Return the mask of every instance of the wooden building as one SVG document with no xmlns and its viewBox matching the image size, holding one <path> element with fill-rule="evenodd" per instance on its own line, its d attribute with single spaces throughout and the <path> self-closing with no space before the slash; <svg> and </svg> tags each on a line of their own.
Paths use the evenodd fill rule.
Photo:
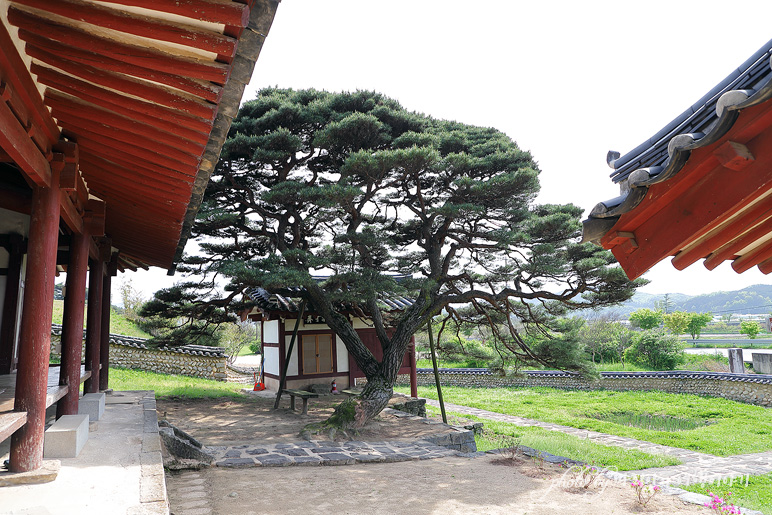
<svg viewBox="0 0 772 515">
<path fill-rule="evenodd" d="M 584 240 L 595 242 L 612 251 L 630 278 L 637 278 L 661 260 L 672 256 L 672 263 L 679 271 L 701 260 L 710 270 L 727 260 L 736 272 L 741 273 L 755 266 L 765 274 L 772 272 L 772 71 L 770 64 L 772 45 L 770 41 L 697 102 L 648 140 L 624 156 L 610 151 L 607 160 L 613 171 L 610 177 L 621 186 L 620 197 L 598 203 L 584 222 Z"/>
<path fill-rule="evenodd" d="M 84 377 L 86 393 L 108 388 L 108 344 L 111 277 L 119 271 L 155 266 L 171 269 L 180 257 L 208 181 L 273 18 L 279 0 L 0 0 L 0 380 L 6 397 L 0 396 L 0 441 L 11 437 L 10 470 L 33 471 L 42 465 L 45 408 L 57 400 L 57 416 L 77 413 L 80 384 Z M 55 274 L 67 271 L 62 363 L 54 384 L 48 384 L 50 338 Z M 81 346 L 87 273 L 89 289 L 85 370 L 81 370 Z"/>
<path fill-rule="evenodd" d="M 364 373 L 360 370 L 340 339 L 316 312 L 312 305 L 307 306 L 298 322 L 301 312 L 298 287 L 275 293 L 271 293 L 260 287 L 250 291 L 250 296 L 257 306 L 247 315 L 250 320 L 261 322 L 261 336 L 265 383 L 268 389 L 278 390 L 282 372 L 287 368 L 286 388 L 300 389 L 309 385 L 336 382 L 338 389 L 354 386 L 356 379 L 365 377 Z M 340 311 L 347 316 L 362 341 L 379 362 L 384 354 L 369 316 L 354 305 Z M 416 374 L 415 341 L 411 337 L 411 345 L 399 370 L 399 374 L 410 374 L 411 396 L 416 396 Z M 412 305 L 412 301 L 403 297 L 384 297 L 379 301 L 390 313 L 397 313 Z M 296 324 L 298 328 L 296 340 L 288 354 Z"/>
</svg>

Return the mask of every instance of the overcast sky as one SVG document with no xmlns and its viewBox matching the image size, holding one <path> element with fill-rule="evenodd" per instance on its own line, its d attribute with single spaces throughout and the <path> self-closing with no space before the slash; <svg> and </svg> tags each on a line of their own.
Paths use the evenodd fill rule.
<svg viewBox="0 0 772 515">
<path fill-rule="evenodd" d="M 625 153 L 646 140 L 701 97 L 772 38 L 772 1 L 751 0 L 740 3 L 721 1 L 682 2 L 678 1 L 556 1 L 524 2 L 508 0 L 282 0 L 243 100 L 252 99 L 259 88 L 270 86 L 325 89 L 331 91 L 376 90 L 398 100 L 406 108 L 436 117 L 500 129 L 533 154 L 541 169 L 541 202 L 578 204 L 588 212 L 597 202 L 618 196 L 618 187 L 611 182 L 605 156 L 610 149 Z M 738 276 L 726 263 L 710 273 L 698 262 L 684 271 L 674 270 L 668 258 L 645 275 L 652 282 L 641 291 L 696 294 L 735 289 L 772 280 L 754 269 Z M 121 274 L 115 284 L 128 277 L 147 296 L 174 281 L 160 271 L 152 273 Z"/>
</svg>

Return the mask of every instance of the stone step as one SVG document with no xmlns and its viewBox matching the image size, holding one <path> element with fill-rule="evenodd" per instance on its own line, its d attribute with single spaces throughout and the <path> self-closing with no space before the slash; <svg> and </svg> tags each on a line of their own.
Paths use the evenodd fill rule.
<svg viewBox="0 0 772 515">
<path fill-rule="evenodd" d="M 70 458 L 77 457 L 88 439 L 89 433 L 89 417 L 86 413 L 76 415 L 65 415 L 61 417 L 50 427 L 45 431 L 44 442 L 44 458 Z"/>
</svg>

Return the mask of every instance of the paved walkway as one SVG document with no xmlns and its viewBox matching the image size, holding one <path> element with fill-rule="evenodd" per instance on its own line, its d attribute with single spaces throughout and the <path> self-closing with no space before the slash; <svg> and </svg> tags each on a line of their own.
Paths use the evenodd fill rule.
<svg viewBox="0 0 772 515">
<path fill-rule="evenodd" d="M 657 484 L 672 485 L 710 482 L 717 479 L 737 478 L 747 474 L 754 475 L 772 472 L 772 451 L 760 453 L 739 455 L 728 457 L 719 457 L 694 451 L 686 450 L 638 440 L 632 438 L 610 435 L 589 430 L 576 428 L 515 416 L 507 415 L 470 407 L 445 403 L 446 410 L 490 420 L 510 423 L 522 426 L 536 426 L 588 439 L 603 445 L 616 446 L 654 454 L 658 453 L 677 457 L 684 463 L 681 465 L 633 471 L 626 471 L 621 475 L 629 477 L 640 475 L 645 479 Z M 436 407 L 440 407 L 437 400 L 427 399 L 427 404 Z"/>
</svg>

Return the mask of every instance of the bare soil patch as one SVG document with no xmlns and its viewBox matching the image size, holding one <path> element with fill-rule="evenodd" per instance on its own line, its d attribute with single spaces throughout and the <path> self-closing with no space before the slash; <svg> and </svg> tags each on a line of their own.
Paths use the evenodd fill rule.
<svg viewBox="0 0 772 515">
<path fill-rule="evenodd" d="M 541 514 L 568 513 L 597 514 L 636 514 L 709 513 L 705 507 L 684 503 L 674 496 L 658 495 L 645 508 L 636 503 L 633 488 L 604 478 L 585 491 L 564 468 L 522 457 L 510 460 L 507 455 L 490 454 L 476 458 L 455 457 L 409 462 L 352 465 L 336 467 L 301 467 L 228 469 L 216 467 L 195 471 L 167 472 L 167 485 L 172 513 L 185 513 L 184 505 L 190 502 L 191 480 L 205 491 L 206 506 L 212 514 L 272 514 L 295 513 L 391 514 L 398 513 L 425 514 Z M 161 399 L 157 401 L 159 416 L 194 436 L 206 445 L 237 445 L 247 443 L 281 443 L 299 441 L 299 431 L 308 423 L 323 420 L 331 414 L 340 397 L 327 396 L 309 401 L 309 416 L 289 411 L 289 399 L 283 399 L 280 410 L 273 410 L 273 398 L 217 399 Z M 372 426 L 355 437 L 369 442 L 419 438 L 443 427 L 382 414 Z"/>
<path fill-rule="evenodd" d="M 274 411 L 274 398 L 250 396 L 240 400 L 229 398 L 201 399 L 180 399 L 166 398 L 157 400 L 158 416 L 190 434 L 205 445 L 236 445 L 259 442 L 270 444 L 295 442 L 300 440 L 299 433 L 306 424 L 324 421 L 333 413 L 334 407 L 342 401 L 342 396 L 329 395 L 309 400 L 307 416 L 300 415 L 299 406 L 295 412 L 291 411 L 289 398 L 282 397 L 280 408 Z M 382 413 L 372 423 L 351 437 L 365 441 L 384 441 L 421 438 L 446 431 L 443 426 L 431 425 Z M 403 400 L 395 397 L 394 402 Z"/>
</svg>

